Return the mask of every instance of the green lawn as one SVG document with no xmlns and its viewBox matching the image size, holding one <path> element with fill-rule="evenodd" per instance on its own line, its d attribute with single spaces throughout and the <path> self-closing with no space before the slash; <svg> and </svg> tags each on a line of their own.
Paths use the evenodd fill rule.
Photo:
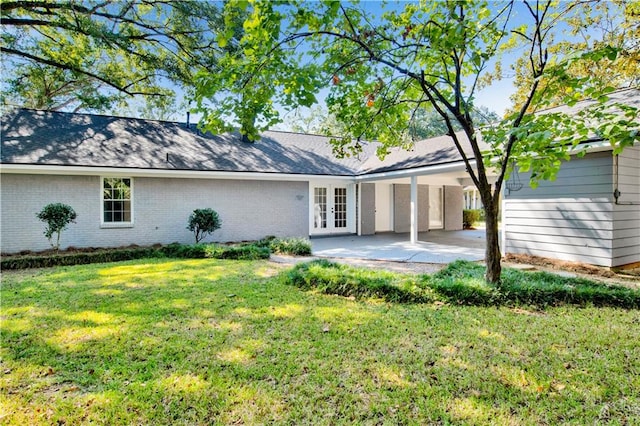
<svg viewBox="0 0 640 426">
<path fill-rule="evenodd" d="M 276 266 L 265 261 L 181 260 L 153 259 L 2 274 L 1 423 L 6 424 L 315 424 L 640 424 L 640 312 L 636 310 L 567 306 L 536 310 L 532 308 L 455 306 L 444 304 L 397 304 L 372 300 L 363 301 L 297 289 L 274 278 Z"/>
</svg>

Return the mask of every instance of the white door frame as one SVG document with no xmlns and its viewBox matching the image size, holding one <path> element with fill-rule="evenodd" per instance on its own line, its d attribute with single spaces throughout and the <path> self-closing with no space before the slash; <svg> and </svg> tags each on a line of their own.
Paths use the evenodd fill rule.
<svg viewBox="0 0 640 426">
<path fill-rule="evenodd" d="M 309 182 L 309 235 L 324 235 L 342 233 L 356 233 L 356 216 L 355 211 L 356 209 L 355 184 L 351 183 L 337 182 L 328 183 L 324 182 Z M 325 212 L 326 228 L 315 228 L 316 220 L 317 208 L 315 200 L 315 188 L 326 188 L 326 208 Z M 346 191 L 346 217 L 342 219 L 346 221 L 346 227 L 335 227 L 336 221 L 341 219 L 335 215 L 339 213 L 335 209 L 336 202 L 335 189 L 343 187 Z"/>
</svg>

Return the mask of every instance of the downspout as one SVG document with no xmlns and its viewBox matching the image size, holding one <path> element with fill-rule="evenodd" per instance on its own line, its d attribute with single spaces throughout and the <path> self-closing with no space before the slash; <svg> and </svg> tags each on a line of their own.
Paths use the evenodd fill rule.
<svg viewBox="0 0 640 426">
<path fill-rule="evenodd" d="M 619 184 L 619 155 L 615 154 L 613 159 L 614 165 L 614 189 L 613 196 L 615 201 L 614 204 L 617 205 L 635 205 L 639 203 L 632 202 L 620 202 L 619 199 L 622 194 L 619 190 L 618 186 Z"/>
</svg>

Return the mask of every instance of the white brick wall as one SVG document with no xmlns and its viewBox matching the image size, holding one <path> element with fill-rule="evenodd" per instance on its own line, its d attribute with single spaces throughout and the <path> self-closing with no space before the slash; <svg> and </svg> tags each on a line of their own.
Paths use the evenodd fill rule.
<svg viewBox="0 0 640 426">
<path fill-rule="evenodd" d="M 148 245 L 156 243 L 193 242 L 193 234 L 186 229 L 188 215 L 196 208 L 213 208 L 219 213 L 223 226 L 205 241 L 232 241 L 260 239 L 266 235 L 308 237 L 308 182 L 247 181 L 233 180 L 144 178 L 134 178 L 134 226 L 129 228 L 100 228 L 101 181 L 99 176 L 81 176 L 24 175 L 3 173 L 1 185 L 1 207 L 0 240 L 2 253 L 48 249 L 49 245 L 43 234 L 44 224 L 34 216 L 46 203 L 59 202 L 71 205 L 78 214 L 77 221 L 62 233 L 61 247 L 113 247 L 133 244 Z"/>
</svg>

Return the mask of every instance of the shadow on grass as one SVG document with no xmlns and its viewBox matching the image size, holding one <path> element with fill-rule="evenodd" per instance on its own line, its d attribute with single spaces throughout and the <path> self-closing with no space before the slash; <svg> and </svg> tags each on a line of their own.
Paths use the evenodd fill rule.
<svg viewBox="0 0 640 426">
<path fill-rule="evenodd" d="M 421 423 L 557 423 L 573 416 L 572 407 L 582 407 L 588 421 L 597 419 L 600 408 L 593 403 L 607 380 L 612 416 L 635 409 L 620 404 L 621 398 L 629 389 L 624 361 L 634 348 L 632 320 L 620 312 L 572 314 L 560 321 L 552 314 L 527 317 L 508 311 L 475 307 L 464 308 L 357 301 L 297 291 L 272 276 L 277 272 L 266 262 L 203 260 L 170 261 L 157 259 L 116 264 L 69 267 L 2 277 L 2 336 L 3 402 L 7 424 L 141 424 L 319 423 Z M 390 293 L 386 281 L 403 276 L 372 271 L 380 294 Z M 424 291 L 422 279 L 416 279 L 394 295 L 402 302 L 406 291 Z M 558 409 L 556 385 L 569 388 L 562 397 L 569 401 L 564 409 Z M 607 347 L 607 357 L 590 356 L 600 347 Z M 463 264 L 460 270 L 447 270 L 453 280 L 467 267 Z M 568 384 L 556 384 L 544 374 L 553 370 L 553 380 L 565 380 Z M 334 266 L 311 264 L 329 271 Z M 443 297 L 435 290 L 429 289 L 435 297 Z"/>
</svg>

